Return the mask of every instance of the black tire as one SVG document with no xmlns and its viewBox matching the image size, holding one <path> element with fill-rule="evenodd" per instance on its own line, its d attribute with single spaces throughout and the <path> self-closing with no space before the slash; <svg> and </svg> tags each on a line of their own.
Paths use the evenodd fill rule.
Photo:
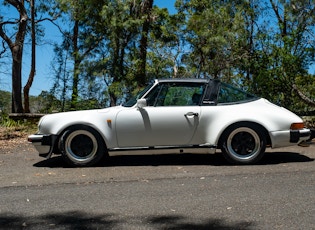
<svg viewBox="0 0 315 230">
<path fill-rule="evenodd" d="M 59 144 L 62 156 L 66 162 L 72 166 L 90 166 L 95 164 L 101 160 L 106 154 L 106 148 L 103 140 L 99 133 L 89 127 L 84 126 L 80 127 L 73 127 L 66 130 L 61 136 Z"/>
<path fill-rule="evenodd" d="M 230 162 L 236 164 L 253 164 L 258 162 L 263 156 L 265 152 L 266 146 L 266 138 L 260 126 L 253 124 L 237 124 L 239 125 L 234 125 L 230 127 L 223 133 L 221 141 L 221 150 L 225 158 Z"/>
</svg>

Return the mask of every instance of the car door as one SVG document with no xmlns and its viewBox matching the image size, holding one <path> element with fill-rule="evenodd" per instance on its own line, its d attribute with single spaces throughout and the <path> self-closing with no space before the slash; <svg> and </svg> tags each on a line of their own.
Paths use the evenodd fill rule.
<svg viewBox="0 0 315 230">
<path fill-rule="evenodd" d="M 160 85 L 148 95 L 146 96 L 147 106 L 140 108 L 135 107 L 120 111 L 117 116 L 116 121 L 116 126 L 117 138 L 119 147 L 163 146 L 170 146 L 187 145 L 191 140 L 199 124 L 200 108 L 200 102 L 205 86 L 202 84 L 174 83 L 169 83 Z"/>
</svg>

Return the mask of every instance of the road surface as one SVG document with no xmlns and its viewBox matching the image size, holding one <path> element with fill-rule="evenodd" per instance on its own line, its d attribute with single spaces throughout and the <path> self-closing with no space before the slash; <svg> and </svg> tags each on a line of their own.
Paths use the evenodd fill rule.
<svg viewBox="0 0 315 230">
<path fill-rule="evenodd" d="M 190 229 L 315 229 L 315 142 L 309 147 L 294 147 L 268 150 L 260 165 L 234 166 L 227 163 L 220 154 L 208 155 L 123 156 L 115 157 L 94 167 L 84 168 L 70 168 L 58 156 L 48 160 L 39 157 L 34 149 L 23 140 L 16 143 L 14 148 L 0 148 L 0 229 Z"/>
</svg>

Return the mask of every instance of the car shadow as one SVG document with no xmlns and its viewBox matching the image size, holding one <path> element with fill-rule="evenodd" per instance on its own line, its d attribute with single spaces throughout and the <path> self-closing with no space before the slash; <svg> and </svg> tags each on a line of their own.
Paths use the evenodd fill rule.
<svg viewBox="0 0 315 230">
<path fill-rule="evenodd" d="M 264 156 L 258 164 L 261 165 L 284 164 L 282 163 L 296 163 L 309 162 L 314 161 L 314 159 L 296 152 L 266 152 Z"/>
<path fill-rule="evenodd" d="M 56 229 L 119 229 L 129 224 L 133 227 L 129 227 L 135 230 L 135 226 L 142 229 L 177 229 L 186 230 L 199 229 L 203 230 L 214 229 L 252 229 L 256 226 L 256 222 L 244 221 L 231 222 L 223 218 L 210 218 L 204 219 L 200 218 L 196 220 L 189 216 L 177 215 L 154 215 L 140 216 L 134 215 L 130 217 L 118 214 L 106 213 L 95 214 L 81 211 L 70 211 L 66 212 L 50 213 L 32 216 L 10 213 L 0 213 L 0 219 L 1 229 Z"/>
<path fill-rule="evenodd" d="M 206 155 L 202 154 L 181 154 L 159 155 L 147 155 L 117 156 L 113 156 L 107 158 L 92 167 L 108 167 L 131 166 L 158 166 L 179 165 L 183 166 L 188 165 L 201 165 L 220 166 L 224 166 L 233 165 L 226 161 L 222 154 L 218 152 L 219 153 Z M 268 165 L 288 163 L 309 162 L 315 160 L 304 155 L 294 152 L 266 152 L 265 156 L 261 160 L 257 165 Z M 64 162 L 61 156 L 56 156 L 39 162 L 38 162 L 33 165 L 35 167 L 63 168 L 72 168 Z"/>
</svg>

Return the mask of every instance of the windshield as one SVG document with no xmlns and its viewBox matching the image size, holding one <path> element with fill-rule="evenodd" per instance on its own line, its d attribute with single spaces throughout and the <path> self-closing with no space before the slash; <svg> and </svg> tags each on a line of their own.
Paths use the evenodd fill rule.
<svg viewBox="0 0 315 230">
<path fill-rule="evenodd" d="M 126 100 L 128 101 L 121 106 L 127 107 L 131 107 L 135 105 L 138 99 L 139 99 L 153 86 L 153 82 L 152 84 L 149 84 L 145 89 L 141 91 L 136 95 L 128 100 Z"/>
</svg>

